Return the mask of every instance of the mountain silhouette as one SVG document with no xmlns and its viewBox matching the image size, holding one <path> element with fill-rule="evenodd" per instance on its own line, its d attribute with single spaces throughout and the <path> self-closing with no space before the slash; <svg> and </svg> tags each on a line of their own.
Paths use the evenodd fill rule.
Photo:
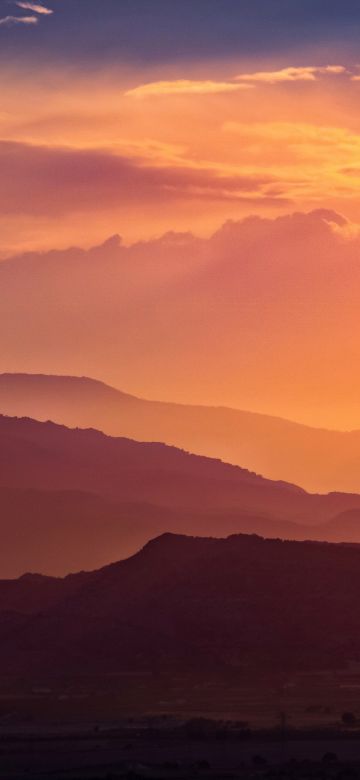
<svg viewBox="0 0 360 780">
<path fill-rule="evenodd" d="M 28 571 L 58 576 L 81 569 L 94 569 L 109 563 L 115 555 L 123 558 L 135 553 L 142 545 L 156 535 L 167 531 L 216 537 L 237 533 L 256 534 L 270 538 L 360 543 L 360 509 L 348 510 L 325 522 L 311 525 L 238 510 L 190 510 L 159 506 L 148 503 L 128 503 L 107 499 L 94 493 L 72 490 L 51 490 L 0 488 L 1 535 L 0 562 L 0 577 L 16 577 Z"/>
<path fill-rule="evenodd" d="M 238 535 L 223 539 L 195 538 L 166 534 L 150 542 L 135 556 L 93 572 L 59 579 L 25 576 L 17 580 L 0 582 L 0 661 L 3 674 L 23 674 L 40 676 L 78 674 L 122 674 L 125 682 L 127 675 L 144 672 L 160 677 L 178 675 L 215 680 L 221 677 L 246 673 L 248 677 L 276 672 L 343 668 L 351 660 L 360 661 L 360 616 L 358 608 L 360 593 L 360 549 L 351 547 L 307 542 L 285 542 Z"/>
<path fill-rule="evenodd" d="M 109 436 L 92 429 L 70 429 L 54 423 L 0 416 L 0 526 L 2 543 L 0 551 L 0 577 L 15 577 L 27 571 L 37 571 L 50 575 L 62 575 L 70 571 L 98 568 L 116 558 L 123 558 L 134 553 L 149 539 L 166 531 L 191 535 L 219 537 L 239 532 L 288 539 L 311 539 L 360 543 L 360 496 L 355 494 L 312 495 L 289 483 L 271 481 L 241 468 L 159 443 L 145 443 Z"/>
<path fill-rule="evenodd" d="M 271 479 L 281 479 L 298 484 L 314 492 L 344 491 L 349 492 L 360 492 L 360 431 L 344 432 L 313 428 L 278 418 L 239 410 L 219 407 L 193 406 L 144 400 L 119 391 L 98 381 L 84 377 L 51 376 L 24 374 L 1 374 L 0 379 L 0 412 L 13 416 L 27 416 L 41 420 L 51 420 L 69 426 L 94 427 L 114 436 L 123 436 L 142 441 L 161 441 L 199 454 L 222 459 L 260 473 Z"/>
<path fill-rule="evenodd" d="M 160 505 L 193 508 L 232 508 L 256 505 L 285 514 L 294 506 L 293 495 L 298 495 L 299 508 L 308 506 L 308 496 L 301 488 L 282 482 L 273 482 L 245 469 L 225 463 L 220 460 L 203 457 L 157 442 L 147 443 L 134 441 L 123 437 L 115 438 L 93 429 L 72 429 L 49 422 L 43 423 L 27 418 L 12 418 L 0 415 L 0 486 L 59 490 L 70 489 L 89 491 L 111 498 L 126 501 L 154 501 Z M 343 509 L 358 507 L 358 497 L 341 497 L 339 507 Z"/>
</svg>

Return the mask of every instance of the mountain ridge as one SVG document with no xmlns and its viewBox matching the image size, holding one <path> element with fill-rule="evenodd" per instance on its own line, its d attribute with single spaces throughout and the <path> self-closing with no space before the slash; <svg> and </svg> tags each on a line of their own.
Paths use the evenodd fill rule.
<svg viewBox="0 0 360 780">
<path fill-rule="evenodd" d="M 82 573 L 61 579 L 0 581 L 0 632 L 5 625 L 0 651 L 3 673 L 35 675 L 36 679 L 77 673 L 81 670 L 84 675 L 123 672 L 125 682 L 127 674 L 151 673 L 159 686 L 165 675 L 217 679 L 230 675 L 256 677 L 260 669 L 266 674 L 344 668 L 350 660 L 360 660 L 360 617 L 356 606 L 360 592 L 360 549 L 341 545 L 264 539 L 258 536 L 233 535 L 225 539 L 200 538 L 166 533 L 151 541 L 132 557 L 89 573 Z M 19 615 L 15 627 L 6 623 L 6 616 L 15 603 Z"/>
<path fill-rule="evenodd" d="M 38 374 L 7 374 L 0 375 L 0 412 L 12 416 L 27 416 L 44 421 L 49 420 L 71 427 L 94 428 L 113 436 L 122 436 L 140 441 L 160 441 L 197 454 L 219 459 L 264 475 L 268 478 L 299 485 L 312 492 L 360 492 L 360 479 L 358 465 L 360 461 L 360 431 L 336 431 L 324 428 L 314 428 L 277 417 L 223 407 L 180 404 L 143 399 L 113 388 L 103 382 L 85 377 L 78 377 Z"/>
<path fill-rule="evenodd" d="M 53 374 L 38 372 L 0 372 L 0 385 L 3 380 L 14 380 L 18 379 L 28 381 L 37 380 L 54 382 L 63 380 L 84 385 L 82 386 L 96 387 L 116 396 L 120 396 L 130 401 L 142 403 L 172 407 L 178 407 L 186 409 L 223 411 L 231 413 L 238 413 L 258 418 L 262 418 L 287 424 L 312 431 L 349 435 L 354 434 L 360 434 L 360 428 L 344 429 L 333 428 L 325 426 L 314 426 L 290 418 L 224 404 L 206 404 L 154 399 L 123 390 L 98 378 L 85 375 L 67 374 Z"/>
<path fill-rule="evenodd" d="M 221 460 L 193 454 L 162 443 L 133 441 L 123 437 L 112 437 L 94 429 L 71 428 L 52 422 L 41 422 L 28 418 L 11 418 L 0 415 L 0 527 L 2 538 L 0 553 L 0 576 L 15 576 L 29 570 L 52 574 L 100 567 L 115 557 L 123 558 L 134 552 L 149 539 L 165 531 L 219 537 L 237 532 L 289 539 L 314 539 L 355 543 L 360 543 L 360 495 L 343 493 L 311 494 L 291 484 L 273 481 Z"/>
</svg>

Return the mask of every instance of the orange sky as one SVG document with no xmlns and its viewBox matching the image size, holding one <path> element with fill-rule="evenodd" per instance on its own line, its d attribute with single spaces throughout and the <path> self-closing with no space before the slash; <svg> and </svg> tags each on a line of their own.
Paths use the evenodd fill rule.
<svg viewBox="0 0 360 780">
<path fill-rule="evenodd" d="M 2 246 L 2 257 L 23 249 L 59 247 L 74 243 L 89 245 L 117 231 L 128 241 L 157 235 L 169 229 L 190 230 L 206 236 L 227 219 L 255 213 L 273 216 L 298 209 L 334 208 L 355 223 L 360 222 L 359 190 L 360 184 L 360 119 L 358 109 L 360 68 L 334 60 L 324 51 L 322 65 L 314 66 L 306 59 L 303 66 L 292 67 L 291 61 L 258 63 L 238 61 L 189 63 L 142 69 L 138 67 L 106 68 L 93 73 L 71 72 L 71 68 L 53 66 L 43 73 L 25 73 L 14 65 L 1 71 L 0 157 L 10 159 L 8 141 L 13 142 L 9 172 L 4 167 L 0 190 Z M 54 196 L 54 173 L 57 192 Z"/>
</svg>

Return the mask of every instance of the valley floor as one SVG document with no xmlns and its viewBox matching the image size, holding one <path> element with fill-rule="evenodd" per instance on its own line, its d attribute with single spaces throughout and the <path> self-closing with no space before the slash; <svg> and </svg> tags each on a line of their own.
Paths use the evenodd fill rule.
<svg viewBox="0 0 360 780">
<path fill-rule="evenodd" d="M 256 735 L 240 740 L 191 740 L 168 735 L 162 737 L 137 732 L 135 728 L 132 733 L 92 731 L 75 732 L 71 729 L 54 732 L 37 732 L 2 735 L 0 742 L 0 777 L 9 780 L 24 780 L 30 778 L 49 780 L 85 780 L 126 778 L 131 779 L 188 780 L 195 778 L 214 780 L 262 778 L 276 778 L 300 780 L 307 778 L 321 778 L 327 780 L 333 778 L 360 778 L 360 734 L 345 739 L 341 734 L 319 738 L 312 734 L 298 735 L 297 739 L 278 734 Z"/>
<path fill-rule="evenodd" d="M 303 675 L 285 681 L 273 680 L 256 684 L 222 683 L 194 688 L 186 702 L 179 681 L 162 685 L 167 698 L 158 698 L 151 681 L 134 681 L 127 687 L 101 679 L 89 681 L 54 680 L 25 691 L 20 682 L 2 685 L 0 695 L 0 779 L 15 780 L 30 778 L 49 780 L 137 778 L 167 780 L 190 780 L 200 778 L 211 780 L 277 778 L 285 780 L 360 778 L 360 745 L 359 676 L 353 668 L 346 673 Z"/>
</svg>

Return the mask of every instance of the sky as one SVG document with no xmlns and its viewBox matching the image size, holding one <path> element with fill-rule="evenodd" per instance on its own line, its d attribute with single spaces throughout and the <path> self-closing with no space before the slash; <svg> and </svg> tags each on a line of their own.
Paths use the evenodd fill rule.
<svg viewBox="0 0 360 780">
<path fill-rule="evenodd" d="M 16 313 L 7 312 L 16 325 L 3 347 L 2 369 L 80 373 L 80 369 L 139 395 L 200 402 L 228 403 L 337 427 L 360 427 L 360 372 L 355 368 L 360 349 L 356 332 L 357 254 L 360 219 L 360 48 L 360 3 L 356 0 L 99 0 L 0 0 L 0 261 L 31 252 L 31 269 L 43 251 L 102 245 L 111 235 L 121 234 L 123 247 L 145 247 L 151 261 L 144 271 L 147 300 L 137 275 L 119 317 L 107 318 L 108 289 L 91 298 L 97 348 L 91 361 L 91 345 L 84 334 L 76 359 L 71 334 L 59 318 L 55 352 L 44 346 L 35 325 L 29 331 L 29 318 L 38 298 L 39 272 L 27 276 Z M 174 294 L 180 253 L 186 269 L 186 284 L 195 291 L 201 255 L 202 303 L 196 307 L 190 296 L 167 332 L 171 312 L 162 304 L 163 329 L 153 324 L 154 290 L 167 289 L 169 273 Z M 220 306 L 215 291 L 203 292 L 212 279 L 212 263 L 221 261 L 223 250 L 215 236 L 231 236 L 234 267 L 217 266 L 227 279 Z M 123 313 L 136 310 L 140 285 L 144 309 L 140 313 L 141 336 Z M 249 249 L 249 226 L 263 238 L 255 256 Z M 243 283 L 249 298 L 226 298 Z M 216 348 L 204 347 L 204 328 L 212 334 Z M 317 214 L 299 222 L 287 215 Z M 177 346 L 177 364 L 169 341 L 168 332 Z M 201 356 L 202 379 L 193 372 Z M 250 275 L 246 261 L 249 254 L 254 258 Z M 13 260 L 13 278 L 19 273 L 17 259 Z M 81 315 L 79 321 L 73 326 L 80 339 Z M 269 318 L 265 329 L 263 314 L 264 304 Z M 67 309 L 59 296 L 57 310 Z M 77 273 L 69 264 L 69 281 Z M 125 320 L 127 332 L 118 335 Z M 351 306 L 346 301 L 351 286 Z"/>
<path fill-rule="evenodd" d="M 191 230 L 207 236 L 229 218 L 236 219 L 250 213 L 276 215 L 296 209 L 335 208 L 355 222 L 359 220 L 359 115 L 360 71 L 358 49 L 360 7 L 357 2 L 266 0 L 171 0 L 49 0 L 48 4 L 15 0 L 0 0 L 0 159 L 2 174 L 0 185 L 1 257 L 26 249 L 94 243 L 117 231 L 129 242 L 159 234 L 170 229 Z"/>
</svg>

